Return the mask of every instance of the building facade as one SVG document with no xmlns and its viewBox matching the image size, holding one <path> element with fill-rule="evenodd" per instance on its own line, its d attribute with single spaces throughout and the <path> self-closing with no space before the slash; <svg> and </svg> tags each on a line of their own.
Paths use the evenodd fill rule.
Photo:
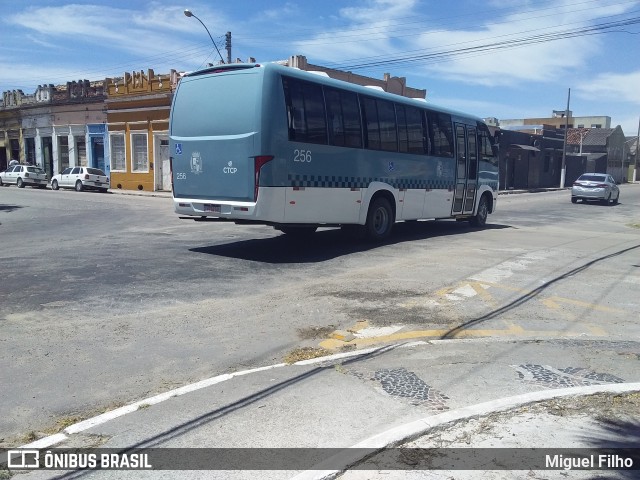
<svg viewBox="0 0 640 480">
<path fill-rule="evenodd" d="M 501 119 L 497 122 L 502 129 L 519 130 L 533 130 L 533 133 L 542 133 L 543 126 L 553 127 L 560 129 L 564 129 L 568 122 L 568 128 L 611 128 L 611 117 L 605 116 L 588 116 L 574 117 L 572 111 L 569 111 L 568 119 L 565 110 L 553 110 L 551 117 L 512 119 Z"/>
<path fill-rule="evenodd" d="M 406 77 L 393 77 L 386 72 L 382 80 L 355 74 L 351 72 L 342 71 L 308 63 L 306 57 L 302 55 L 294 55 L 284 62 L 278 62 L 287 66 L 311 72 L 317 72 L 328 76 L 332 78 L 363 86 L 378 88 L 387 92 L 411 98 L 422 99 L 426 98 L 427 91 L 422 89 L 418 89 L 406 86 Z"/>
<path fill-rule="evenodd" d="M 558 187 L 561 177 L 562 159 L 564 138 L 563 131 L 548 126 L 539 133 L 530 133 L 508 130 L 498 130 L 499 156 L 499 186 L 501 190 L 522 189 L 532 189 Z"/>
<path fill-rule="evenodd" d="M 567 133 L 567 153 L 583 158 L 586 172 L 608 173 L 618 182 L 622 183 L 628 180 L 629 160 L 627 152 L 626 138 L 621 127 L 617 126 L 616 128 L 602 128 L 594 129 L 590 128 L 570 129 Z"/>
<path fill-rule="evenodd" d="M 111 188 L 152 191 L 157 190 L 171 190 L 171 185 L 168 144 L 169 116 L 173 93 L 179 80 L 179 74 L 174 70 L 167 74 L 158 75 L 150 68 L 146 73 L 142 71 L 125 74 L 118 78 L 109 78 L 105 80 L 107 124 L 107 146 L 105 150 L 105 163 L 109 165 Z"/>
<path fill-rule="evenodd" d="M 38 86 L 33 95 L 26 95 L 20 90 L 4 92 L 2 109 L 0 107 L 0 167 L 12 160 L 37 165 L 43 168 L 50 177 L 60 172 L 66 167 L 80 165 L 89 166 L 93 165 L 92 152 L 87 151 L 88 136 L 87 123 L 104 124 L 106 117 L 104 107 L 103 82 L 92 82 L 83 80 L 69 82 L 65 85 L 56 86 L 48 84 Z"/>
</svg>

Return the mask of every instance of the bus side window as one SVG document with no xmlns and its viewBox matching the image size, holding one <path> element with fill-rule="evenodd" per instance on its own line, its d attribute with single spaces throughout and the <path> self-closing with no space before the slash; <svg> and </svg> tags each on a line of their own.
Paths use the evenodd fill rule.
<svg viewBox="0 0 640 480">
<path fill-rule="evenodd" d="M 293 141 L 327 144 L 327 127 L 322 86 L 286 77 L 282 77 L 289 124 L 289 139 Z"/>
<path fill-rule="evenodd" d="M 345 130 L 342 107 L 340 99 L 340 92 L 337 90 L 325 88 L 325 96 L 327 111 L 327 115 L 329 131 L 329 144 L 337 146 L 346 146 Z"/>
<path fill-rule="evenodd" d="M 345 147 L 362 148 L 363 143 L 362 136 L 362 129 L 360 111 L 357 94 L 350 92 L 341 92 L 340 96 L 341 100 L 343 119 L 342 121 L 345 129 Z"/>
<path fill-rule="evenodd" d="M 448 157 L 453 157 L 453 130 L 450 115 L 442 113 L 427 111 L 427 119 L 429 135 L 431 140 L 432 148 L 431 154 L 435 156 Z"/>
<path fill-rule="evenodd" d="M 425 154 L 427 150 L 425 150 L 423 123 L 422 118 L 423 116 L 421 110 L 411 107 L 406 107 L 407 132 L 408 142 L 408 152 L 414 154 Z"/>
<path fill-rule="evenodd" d="M 399 151 L 405 153 L 420 154 L 424 154 L 428 151 L 426 148 L 422 111 L 416 108 L 402 105 L 396 105 L 396 112 L 398 128 Z"/>
<path fill-rule="evenodd" d="M 375 100 L 367 97 L 362 97 L 361 102 L 363 122 L 365 127 L 365 148 L 377 150 L 380 150 L 381 141 L 380 140 L 380 132 L 378 120 L 378 114 Z"/>
<path fill-rule="evenodd" d="M 429 134 L 429 130 L 426 112 L 422 111 L 421 114 L 422 132 L 424 153 L 428 155 L 432 155 L 432 142 L 431 138 Z"/>
</svg>

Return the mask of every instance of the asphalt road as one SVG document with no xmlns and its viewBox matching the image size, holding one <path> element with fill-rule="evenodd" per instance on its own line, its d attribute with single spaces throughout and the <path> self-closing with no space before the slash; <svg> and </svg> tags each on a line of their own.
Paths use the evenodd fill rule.
<svg viewBox="0 0 640 480">
<path fill-rule="evenodd" d="M 358 347 L 403 338 L 458 338 L 481 337 L 546 338 L 580 337 L 618 339 L 638 338 L 640 265 L 640 185 L 623 185 L 620 205 L 571 204 L 567 191 L 502 196 L 488 228 L 478 232 L 462 222 L 442 221 L 398 225 L 390 241 L 381 246 L 360 243 L 331 228 L 319 231 L 311 240 L 296 242 L 267 227 L 181 220 L 172 211 L 171 199 L 85 192 L 0 188 L 0 386 L 0 442 L 10 444 L 59 429 L 60 425 L 140 398 L 213 375 L 278 362 L 295 348 L 320 345 L 332 351 L 346 346 L 343 340 L 328 337 L 333 329 L 364 328 L 373 333 L 355 342 Z"/>
</svg>

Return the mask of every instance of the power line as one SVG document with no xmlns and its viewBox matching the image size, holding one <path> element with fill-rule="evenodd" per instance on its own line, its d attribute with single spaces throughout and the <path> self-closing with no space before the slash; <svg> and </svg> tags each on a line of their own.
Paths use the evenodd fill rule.
<svg viewBox="0 0 640 480">
<path fill-rule="evenodd" d="M 623 26 L 636 25 L 640 23 L 640 17 L 633 18 L 586 27 L 580 27 L 559 31 L 509 39 L 499 42 L 492 42 L 466 47 L 456 48 L 415 55 L 416 50 L 393 58 L 377 56 L 368 58 L 382 58 L 378 60 L 356 63 L 349 63 L 343 62 L 326 64 L 325 66 L 338 69 L 355 70 L 380 66 L 396 66 L 417 63 L 434 63 L 438 61 L 449 60 L 455 57 L 484 52 L 489 52 L 511 48 L 515 48 L 533 44 L 543 43 L 590 35 L 602 34 Z M 461 45 L 478 42 L 476 41 L 463 42 L 453 45 Z"/>
<path fill-rule="evenodd" d="M 440 50 L 424 55 L 424 49 L 408 51 L 392 59 L 387 55 L 364 57 L 325 64 L 329 67 L 355 70 L 392 65 L 399 65 L 415 63 L 419 61 L 426 63 L 470 55 L 485 54 L 493 50 L 513 48 L 543 41 L 538 39 L 505 40 L 503 43 L 491 42 L 485 45 L 477 45 L 472 47 L 447 50 L 444 48 L 474 43 L 470 42 L 442 46 Z M 64 82 L 71 78 L 91 78 L 111 71 L 120 72 L 145 66 L 175 68 L 197 58 L 199 63 L 203 56 L 205 64 L 211 55 L 210 42 L 196 44 L 117 64 L 106 65 L 90 70 L 77 71 L 49 79 L 51 83 Z M 330 35 L 332 44 L 342 44 L 375 40 L 381 27 L 367 27 L 359 29 L 352 29 L 348 33 L 340 35 L 340 31 L 336 30 L 325 32 Z M 402 17 L 384 28 L 391 28 L 390 32 L 399 31 L 403 34 L 393 36 L 385 35 L 384 39 L 394 39 L 416 34 L 407 32 L 407 27 L 414 25 L 419 28 L 425 24 L 424 18 L 417 20 L 413 17 Z M 455 24 L 455 20 L 471 17 L 477 20 L 479 12 L 475 12 L 434 19 L 441 24 L 447 21 L 447 25 Z M 570 7 L 586 6 L 581 9 L 574 8 L 573 13 L 589 9 L 588 5 L 601 5 L 600 0 L 583 0 L 566 5 Z M 557 9 L 557 5 L 520 11 L 520 14 L 539 13 Z M 490 14 L 513 11 L 508 7 L 489 10 L 483 10 L 482 14 Z M 299 45 L 324 45 L 326 41 L 310 40 L 305 42 L 298 42 Z M 258 37 L 244 37 L 240 34 L 233 37 L 240 42 L 255 38 L 266 39 L 265 34 Z M 627 0 L 608 4 L 607 7 L 616 5 L 635 4 L 638 0 Z M 528 21 L 549 16 L 550 15 L 524 16 L 521 21 Z M 497 22 L 484 23 L 482 27 L 504 24 L 505 20 Z M 225 36 L 221 35 L 215 38 L 221 45 L 225 40 Z M 638 22 L 616 24 L 619 26 L 634 25 Z M 549 38 L 544 41 L 555 41 L 563 38 Z M 446 30 L 430 30 L 431 34 Z M 40 83 L 43 79 L 34 79 L 33 83 Z M 266 45 L 258 40 L 254 45 Z M 609 26 L 610 32 L 619 27 Z M 23 84 L 30 83 L 30 79 L 25 79 Z M 580 36 L 597 33 L 574 34 Z M 509 42 L 522 42 L 510 46 Z M 613 15 L 605 18 L 619 17 L 621 15 Z M 535 32 L 549 28 L 528 31 Z M 570 35 L 569 31 L 565 31 L 564 35 Z"/>
<path fill-rule="evenodd" d="M 392 23 L 374 27 L 352 28 L 346 34 L 343 29 L 335 29 L 323 31 L 323 39 L 301 40 L 297 44 L 310 46 L 321 45 L 333 45 L 337 43 L 361 42 L 363 37 L 368 40 L 401 38 L 416 35 L 406 26 L 417 25 L 413 30 L 422 30 L 428 27 L 432 28 L 444 25 L 450 28 L 435 30 L 430 30 L 429 33 L 447 32 L 456 23 L 451 21 L 457 19 L 472 18 L 476 24 L 480 13 L 489 14 L 502 11 L 512 14 L 514 10 L 510 7 L 503 7 L 498 9 L 477 11 L 470 13 L 432 19 L 421 19 L 417 20 L 413 17 L 402 17 L 395 20 L 402 20 L 406 18 L 412 18 L 411 22 Z M 521 10 L 519 14 L 530 13 L 537 13 L 547 11 L 552 11 L 552 13 L 541 15 L 524 17 L 520 20 L 508 20 L 483 23 L 483 26 L 500 25 L 506 23 L 524 22 L 557 15 L 558 6 L 554 5 L 549 7 L 525 10 Z M 269 38 L 281 38 L 277 35 L 244 36 L 240 33 L 235 37 L 243 42 L 252 41 L 252 45 L 271 45 L 271 42 L 262 41 Z M 592 4 L 601 4 L 601 0 L 587 0 L 565 5 L 569 7 Z M 638 0 L 627 0 L 607 5 L 608 7 L 617 5 L 636 4 Z M 580 9 L 572 8 L 572 15 L 585 11 L 593 10 L 593 6 Z M 289 41 L 295 41 L 295 37 L 289 36 Z M 392 35 L 397 31 L 403 32 L 399 35 Z M 377 38 L 373 35 L 381 35 Z"/>
</svg>

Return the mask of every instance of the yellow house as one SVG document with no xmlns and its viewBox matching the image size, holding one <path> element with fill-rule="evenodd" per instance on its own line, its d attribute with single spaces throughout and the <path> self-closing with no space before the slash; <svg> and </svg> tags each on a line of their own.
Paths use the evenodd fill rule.
<svg viewBox="0 0 640 480">
<path fill-rule="evenodd" d="M 175 69 L 168 74 L 157 75 L 150 68 L 145 75 L 143 71 L 124 74 L 121 78 L 106 78 L 105 83 L 107 116 L 108 142 L 105 154 L 108 158 L 111 188 L 114 189 L 155 191 L 171 189 L 168 143 L 169 118 L 172 96 L 179 78 Z"/>
</svg>

